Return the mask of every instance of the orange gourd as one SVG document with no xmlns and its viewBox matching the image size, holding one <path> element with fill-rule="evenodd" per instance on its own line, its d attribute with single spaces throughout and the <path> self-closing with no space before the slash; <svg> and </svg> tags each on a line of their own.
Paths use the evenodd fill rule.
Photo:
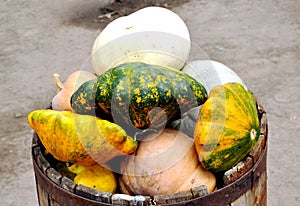
<svg viewBox="0 0 300 206">
<path fill-rule="evenodd" d="M 65 82 L 63 84 L 59 79 L 59 74 L 56 73 L 52 76 L 54 76 L 55 83 L 58 90 L 58 92 L 54 97 L 52 100 L 52 108 L 53 110 L 62 111 L 72 111 L 72 108 L 70 104 L 70 99 L 72 95 L 81 85 L 87 81 L 97 78 L 95 75 L 87 71 L 82 70 L 78 70 L 70 74 Z"/>
<path fill-rule="evenodd" d="M 170 129 L 165 129 L 159 134 L 151 134 L 144 138 L 140 143 L 136 151 L 135 155 L 128 156 L 121 164 L 121 171 L 122 175 L 119 180 L 120 189 L 122 193 L 126 194 L 135 195 L 139 194 L 152 196 L 160 194 L 170 194 L 182 191 L 186 191 L 195 186 L 206 185 L 209 193 L 215 190 L 216 184 L 215 176 L 209 171 L 204 169 L 198 161 L 197 155 L 194 147 L 193 140 L 183 133 L 179 131 Z"/>
</svg>

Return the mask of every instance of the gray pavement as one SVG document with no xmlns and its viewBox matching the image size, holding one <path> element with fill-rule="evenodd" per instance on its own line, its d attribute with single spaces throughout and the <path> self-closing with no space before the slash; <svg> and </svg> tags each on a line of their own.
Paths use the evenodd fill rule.
<svg viewBox="0 0 300 206">
<path fill-rule="evenodd" d="M 269 123 L 268 184 L 268 205 L 275 206 L 290 205 L 300 205 L 299 149 L 300 145 L 300 75 L 300 2 L 292 0 L 280 1 L 276 0 L 256 1 L 231 0 L 215 1 L 202 1 L 192 0 L 179 7 L 173 9 L 187 22 L 193 42 L 206 52 L 210 59 L 222 62 L 237 72 L 249 88 L 262 103 L 266 110 Z M 55 93 L 52 74 L 58 72 L 63 80 L 72 71 L 79 69 L 88 60 L 92 44 L 101 30 L 72 24 L 70 19 L 84 10 L 88 11 L 97 1 L 86 3 L 76 0 L 61 1 L 57 0 L 44 2 L 36 0 L 2 0 L 0 4 L 0 63 L 1 67 L 0 118 L 0 180 L 1 188 L 0 193 L 1 201 L 0 205 L 7 206 L 32 206 L 37 205 L 37 199 L 30 153 L 32 130 L 28 127 L 26 116 L 30 111 L 47 106 Z"/>
</svg>

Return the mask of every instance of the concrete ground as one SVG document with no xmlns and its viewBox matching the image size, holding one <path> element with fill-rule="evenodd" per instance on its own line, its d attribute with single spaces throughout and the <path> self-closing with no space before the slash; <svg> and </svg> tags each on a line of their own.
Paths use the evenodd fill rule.
<svg viewBox="0 0 300 206">
<path fill-rule="evenodd" d="M 300 18 L 300 2 L 293 0 L 280 1 L 276 0 L 256 1 L 231 0 L 215 1 L 190 0 L 189 2 L 172 9 L 182 17 L 188 26 L 193 42 L 206 52 L 210 59 L 220 61 L 236 71 L 255 95 L 262 103 L 266 110 L 269 123 L 268 183 L 268 205 L 275 206 L 290 205 L 300 205 L 300 178 L 299 173 L 300 165 L 299 142 L 300 130 Z M 93 42 L 102 28 L 97 29 L 81 24 L 75 24 L 70 21 L 82 12 L 88 11 L 96 5 L 107 3 L 100 0 L 81 1 L 77 0 L 54 1 L 22 0 L 1 0 L 0 5 L 0 75 L 1 92 L 0 97 L 0 155 L 1 159 L 0 168 L 0 188 L 1 206 L 32 206 L 37 205 L 37 197 L 30 153 L 32 131 L 27 124 L 26 116 L 32 110 L 46 107 L 55 93 L 55 88 L 53 84 L 52 74 L 56 72 L 60 73 L 63 80 L 69 74 L 87 63 Z"/>
</svg>

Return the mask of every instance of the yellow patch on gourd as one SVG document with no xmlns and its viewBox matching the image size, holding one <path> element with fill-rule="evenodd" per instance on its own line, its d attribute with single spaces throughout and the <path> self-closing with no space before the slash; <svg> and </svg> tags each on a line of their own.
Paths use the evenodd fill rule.
<svg viewBox="0 0 300 206">
<path fill-rule="evenodd" d="M 141 89 L 137 88 L 135 89 L 134 90 L 134 94 L 139 95 L 140 95 L 140 90 Z"/>
<path fill-rule="evenodd" d="M 75 174 L 74 182 L 80 185 L 80 184 L 94 189 L 97 190 L 105 192 L 114 193 L 116 192 L 117 185 L 117 181 L 115 176 L 113 172 L 107 168 L 104 167 L 98 164 L 92 165 L 94 166 L 85 167 L 80 165 L 74 164 L 72 166 L 68 167 L 68 170 Z"/>
<path fill-rule="evenodd" d="M 146 81 L 145 80 L 143 76 L 140 76 L 139 79 L 139 81 L 142 86 L 143 83 L 144 85 Z"/>
<path fill-rule="evenodd" d="M 136 102 L 139 103 L 142 101 L 141 97 L 137 97 Z"/>
<path fill-rule="evenodd" d="M 171 91 L 169 89 L 166 94 L 167 97 L 170 97 L 171 95 Z"/>
<path fill-rule="evenodd" d="M 86 104 L 86 100 L 83 93 L 81 93 L 80 96 L 79 101 L 82 105 Z"/>
</svg>

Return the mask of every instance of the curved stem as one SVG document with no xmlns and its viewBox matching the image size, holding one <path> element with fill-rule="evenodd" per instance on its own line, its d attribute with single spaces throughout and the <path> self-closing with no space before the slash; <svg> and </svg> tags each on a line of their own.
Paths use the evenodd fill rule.
<svg viewBox="0 0 300 206">
<path fill-rule="evenodd" d="M 58 73 L 54 73 L 53 75 L 55 83 L 57 90 L 57 92 L 61 91 L 63 88 L 63 84 L 60 80 L 59 78 L 59 74 Z"/>
</svg>

